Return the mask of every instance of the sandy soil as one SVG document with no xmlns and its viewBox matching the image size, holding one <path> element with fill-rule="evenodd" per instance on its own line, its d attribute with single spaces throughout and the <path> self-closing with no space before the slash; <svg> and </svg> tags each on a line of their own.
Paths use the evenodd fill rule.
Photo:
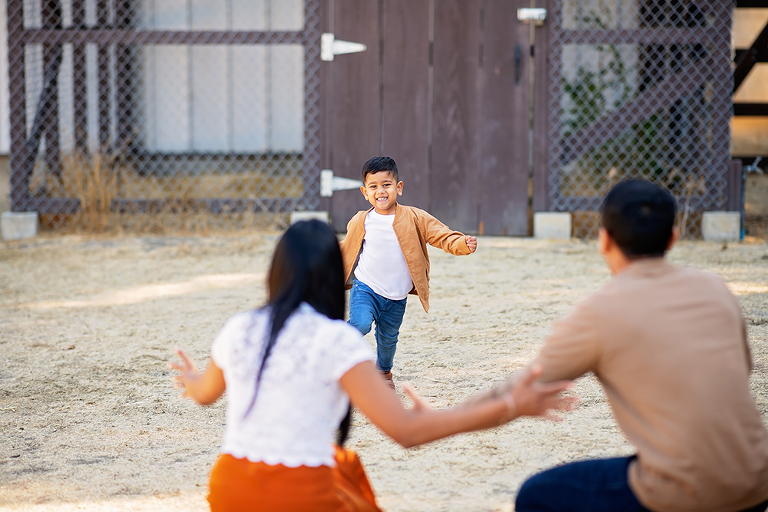
<svg viewBox="0 0 768 512">
<path fill-rule="evenodd" d="M 165 365 L 175 344 L 182 345 L 204 363 L 212 339 L 229 315 L 261 304 L 265 297 L 263 279 L 276 238 L 275 234 L 250 234 L 246 236 L 91 239 L 79 237 L 42 238 L 30 243 L 0 244 L 0 511 L 206 510 L 205 493 L 208 471 L 217 453 L 223 429 L 224 401 L 205 409 L 177 398 Z M 438 407 L 452 404 L 498 381 L 531 359 L 552 321 L 608 280 L 608 273 L 591 243 L 483 237 L 476 255 L 458 258 L 433 250 L 432 310 L 428 315 L 410 298 L 394 370 L 396 380 L 409 380 Z M 594 378 L 586 377 L 575 386 L 585 402 L 560 424 L 528 419 L 490 431 L 457 437 L 412 450 L 402 450 L 358 415 L 349 445 L 359 450 L 382 506 L 389 511 L 437 510 L 511 511 L 516 490 L 526 476 L 557 463 L 591 457 L 631 453 Z M 739 298 L 748 319 L 756 366 L 751 382 L 759 406 L 768 424 L 768 247 L 764 244 L 683 243 L 671 255 L 672 260 L 722 274 Z"/>
</svg>

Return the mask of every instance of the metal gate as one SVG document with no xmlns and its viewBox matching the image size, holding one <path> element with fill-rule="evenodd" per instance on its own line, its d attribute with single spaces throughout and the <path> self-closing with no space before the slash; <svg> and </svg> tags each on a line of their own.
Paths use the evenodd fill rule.
<svg viewBox="0 0 768 512">
<path fill-rule="evenodd" d="M 154 223 L 250 226 L 261 221 L 270 222 L 278 212 L 316 209 L 319 203 L 320 0 L 15 0 L 7 2 L 9 51 L 12 211 L 37 211 L 52 228 L 77 216 L 87 216 L 93 224 L 104 224 L 113 213 Z"/>
<path fill-rule="evenodd" d="M 536 101 L 536 162 L 534 178 L 534 210 L 574 212 L 574 236 L 593 236 L 598 225 L 596 211 L 605 192 L 619 179 L 644 178 L 668 188 L 678 198 L 683 232 L 695 236 L 699 234 L 701 211 L 725 209 L 733 199 L 735 185 L 729 157 L 732 75 L 730 64 L 730 36 L 733 1 L 727 0 L 537 0 L 549 10 L 548 23 L 537 31 L 537 91 L 544 91 Z"/>
</svg>

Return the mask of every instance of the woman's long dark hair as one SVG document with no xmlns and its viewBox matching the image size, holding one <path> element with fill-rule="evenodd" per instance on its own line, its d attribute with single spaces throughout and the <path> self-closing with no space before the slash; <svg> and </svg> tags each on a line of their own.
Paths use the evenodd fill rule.
<svg viewBox="0 0 768 512">
<path fill-rule="evenodd" d="M 270 321 L 269 338 L 262 351 L 263 355 L 257 375 L 253 397 L 245 415 L 248 416 L 254 405 L 265 366 L 274 346 L 279 333 L 290 316 L 302 302 L 306 302 L 318 312 L 332 319 L 344 319 L 345 302 L 343 264 L 338 241 L 334 232 L 330 226 L 318 220 L 296 222 L 281 237 L 274 252 L 268 276 L 268 302 L 265 307 L 269 309 Z M 351 405 L 340 425 L 337 441 L 341 447 L 348 436 L 351 417 Z"/>
</svg>

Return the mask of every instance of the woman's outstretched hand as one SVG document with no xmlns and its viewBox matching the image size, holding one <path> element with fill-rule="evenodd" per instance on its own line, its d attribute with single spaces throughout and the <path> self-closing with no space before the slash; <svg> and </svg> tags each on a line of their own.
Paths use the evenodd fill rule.
<svg viewBox="0 0 768 512">
<path fill-rule="evenodd" d="M 179 398 L 184 398 L 188 396 L 187 388 L 189 383 L 199 378 L 199 373 L 195 361 L 180 348 L 175 346 L 174 351 L 182 360 L 182 363 L 169 362 L 168 367 L 173 370 L 179 371 L 180 375 L 173 376 L 174 389 L 183 389 L 183 391 Z"/>
<path fill-rule="evenodd" d="M 508 401 L 508 407 L 516 409 L 512 412 L 515 416 L 531 416 L 540 417 L 559 422 L 562 418 L 552 414 L 552 411 L 570 411 L 580 402 L 579 398 L 574 396 L 568 396 L 561 394 L 572 387 L 572 381 L 559 381 L 548 383 L 537 382 L 542 372 L 542 368 L 537 362 L 522 371 L 514 387 L 505 393 L 509 394 L 503 398 Z"/>
<path fill-rule="evenodd" d="M 226 386 L 223 373 L 212 360 L 203 374 L 199 373 L 195 361 L 190 357 L 179 347 L 175 347 L 174 351 L 180 358 L 182 363 L 170 362 L 167 366 L 171 369 L 181 373 L 173 377 L 174 387 L 182 390 L 181 398 L 189 397 L 201 405 L 208 405 L 213 403 L 224 393 Z"/>
<path fill-rule="evenodd" d="M 410 382 L 404 382 L 400 385 L 403 391 L 413 402 L 413 407 L 411 408 L 415 411 L 424 411 L 432 409 L 431 405 L 422 398 L 415 389 Z"/>
</svg>

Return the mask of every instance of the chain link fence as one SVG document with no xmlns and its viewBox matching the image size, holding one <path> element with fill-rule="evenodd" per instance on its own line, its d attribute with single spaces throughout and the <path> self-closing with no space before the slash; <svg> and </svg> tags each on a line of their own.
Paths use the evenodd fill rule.
<svg viewBox="0 0 768 512">
<path fill-rule="evenodd" d="M 550 22 L 548 196 L 549 210 L 574 212 L 574 237 L 594 236 L 598 227 L 598 209 L 605 192 L 618 180 L 641 177 L 664 186 L 677 197 L 680 210 L 679 224 L 684 236 L 700 236 L 702 211 L 726 209 L 729 199 L 729 153 L 732 82 L 730 36 L 733 2 L 718 0 L 556 0 Z"/>
<path fill-rule="evenodd" d="M 80 225 L 101 229 L 111 226 L 148 230 L 262 227 L 282 223 L 291 210 L 315 210 L 320 204 L 320 0 L 20 0 L 8 2 L 12 211 L 39 211 L 44 228 Z M 681 228 L 687 236 L 699 236 L 702 211 L 727 209 L 734 195 L 729 157 L 732 76 L 730 48 L 732 2 L 725 0 L 551 0 L 546 74 L 546 210 L 574 212 L 574 236 L 594 236 L 597 228 L 597 210 L 605 192 L 618 180 L 632 177 L 648 179 L 666 187 L 679 199 Z"/>
<path fill-rule="evenodd" d="M 263 227 L 283 222 L 288 211 L 316 209 L 319 195 L 319 102 L 320 0 L 25 0 L 8 2 L 12 190 L 12 211 L 38 211 L 45 228 L 79 225 L 101 229 L 112 226 L 147 230 Z"/>
</svg>

